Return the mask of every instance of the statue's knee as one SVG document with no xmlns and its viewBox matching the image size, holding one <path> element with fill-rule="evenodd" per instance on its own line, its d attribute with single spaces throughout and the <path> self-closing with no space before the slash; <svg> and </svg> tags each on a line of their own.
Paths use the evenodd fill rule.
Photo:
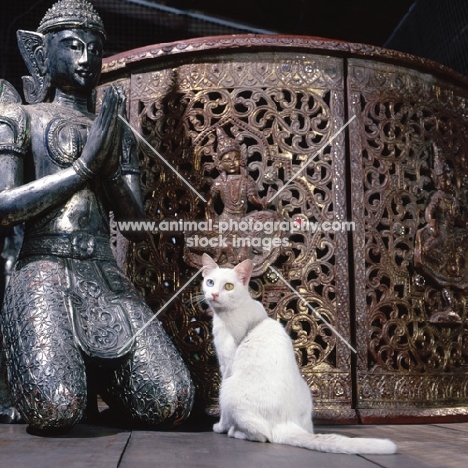
<svg viewBox="0 0 468 468">
<path fill-rule="evenodd" d="M 79 392 L 74 391 L 66 387 L 63 383 L 59 383 L 55 388 L 40 389 L 38 388 L 29 394 L 25 395 L 18 399 L 18 408 L 24 419 L 29 425 L 37 429 L 68 428 L 79 421 L 83 416 L 86 405 L 86 392 L 85 388 Z"/>
<path fill-rule="evenodd" d="M 187 378 L 182 386 L 180 382 L 171 384 L 164 387 L 155 386 L 153 390 L 153 398 L 151 407 L 147 409 L 147 416 L 152 424 L 159 424 L 163 423 L 171 425 L 176 425 L 180 423 L 189 416 L 193 405 L 194 395 L 194 388 L 191 379 Z"/>
<path fill-rule="evenodd" d="M 114 400 L 113 408 L 136 423 L 152 426 L 173 426 L 178 424 L 188 417 L 193 406 L 194 390 L 192 382 L 189 378 L 182 387 L 175 382 L 166 382 L 164 386 L 159 382 L 148 382 L 137 389 L 134 387 L 132 388 L 120 389 L 126 395 L 117 403 L 118 400 Z"/>
</svg>

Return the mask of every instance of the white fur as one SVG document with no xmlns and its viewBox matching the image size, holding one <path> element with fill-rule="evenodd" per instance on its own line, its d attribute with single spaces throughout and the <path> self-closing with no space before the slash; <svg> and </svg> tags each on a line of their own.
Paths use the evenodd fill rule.
<svg viewBox="0 0 468 468">
<path fill-rule="evenodd" d="M 203 289 L 206 300 L 214 312 L 213 321 L 214 343 L 220 366 L 222 377 L 219 399 L 221 412 L 220 421 L 214 425 L 213 430 L 218 433 L 227 433 L 231 437 L 262 442 L 271 442 L 297 446 L 319 451 L 339 453 L 361 453 L 388 454 L 395 453 L 396 447 L 392 441 L 386 439 L 350 438 L 334 434 L 313 434 L 311 393 L 297 365 L 291 340 L 280 323 L 270 318 L 261 304 L 250 296 L 248 285 L 252 268 L 251 260 L 246 260 L 233 269 L 220 268 L 206 253 L 203 257 L 204 267 L 204 280 Z M 232 290 L 224 289 L 227 282 L 234 286 Z M 214 284 L 209 286 L 211 280 Z"/>
</svg>

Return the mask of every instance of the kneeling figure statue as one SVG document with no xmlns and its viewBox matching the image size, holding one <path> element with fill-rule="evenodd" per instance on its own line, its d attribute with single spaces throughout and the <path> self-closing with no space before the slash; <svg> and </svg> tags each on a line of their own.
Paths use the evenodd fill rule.
<svg viewBox="0 0 468 468">
<path fill-rule="evenodd" d="M 85 413 L 89 394 L 99 393 L 107 404 L 125 420 L 148 425 L 177 424 L 189 415 L 195 393 L 189 373 L 173 344 L 135 287 L 117 266 L 110 247 L 109 211 L 113 212 L 116 220 L 138 220 L 144 217 L 134 139 L 124 122 L 126 104 L 123 89 L 108 87 L 98 116 L 88 110 L 88 102 L 100 76 L 105 35 L 102 20 L 87 0 L 60 0 L 47 12 L 36 32 L 18 31 L 20 49 L 32 76 L 23 78 L 27 105 L 22 105 L 20 96 L 9 83 L 0 80 L 0 222 L 4 227 L 24 223 L 24 242 L 6 291 L 0 323 L 9 386 L 14 397 L 14 404 L 32 432 L 51 433 L 63 431 L 81 420 Z M 139 233 L 126 233 L 129 240 L 141 240 Z"/>
</svg>

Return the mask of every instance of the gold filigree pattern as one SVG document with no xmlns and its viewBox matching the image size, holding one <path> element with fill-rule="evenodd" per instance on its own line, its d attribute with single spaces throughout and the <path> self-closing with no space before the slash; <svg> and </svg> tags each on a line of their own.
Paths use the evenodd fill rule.
<svg viewBox="0 0 468 468">
<path fill-rule="evenodd" d="M 212 181 L 219 175 L 214 160 L 217 145 L 216 129 L 220 127 L 240 144 L 247 157 L 247 170 L 260 197 L 270 189 L 281 191 L 274 201 L 274 209 L 282 220 L 345 221 L 349 218 L 356 225 L 352 234 L 326 231 L 287 233 L 288 246 L 250 282 L 252 295 L 262 302 L 272 317 L 282 322 L 294 341 L 296 356 L 316 402 L 316 420 L 349 421 L 468 415 L 467 335 L 467 294 L 459 280 L 450 282 L 450 295 L 415 260 L 418 232 L 430 233 L 426 211 L 434 191 L 434 143 L 448 160 L 454 174 L 454 191 L 463 218 L 468 213 L 468 175 L 466 163 L 468 105 L 467 80 L 428 60 L 370 46 L 314 39 L 262 36 L 238 36 L 190 40 L 132 51 L 109 59 L 103 69 L 110 77 L 125 76 L 131 124 L 203 195 L 208 195 Z M 215 412 L 219 377 L 211 340 L 211 314 L 199 303 L 200 285 L 196 280 L 163 314 L 163 320 L 189 365 L 198 389 L 199 403 Z M 185 232 L 158 232 L 149 234 L 146 242 L 129 248 L 126 269 L 155 312 L 161 308 L 195 271 L 183 261 Z M 203 217 L 204 203 L 144 145 L 140 145 L 141 178 L 147 216 L 151 220 L 177 219 L 189 221 Z M 354 359 L 346 346 L 290 290 L 268 265 L 272 265 L 328 321 L 358 349 Z M 461 318 L 458 324 L 435 323 L 430 321 L 447 303 Z M 307 163 L 338 129 L 353 115 L 347 138 L 342 133 L 303 169 Z"/>
<path fill-rule="evenodd" d="M 194 63 L 172 68 L 131 75 L 130 120 L 140 129 L 146 140 L 202 194 L 208 194 L 211 182 L 218 174 L 214 161 L 216 146 L 216 128 L 221 127 L 240 143 L 247 156 L 247 168 L 259 194 L 264 197 L 269 186 L 279 193 L 273 207 L 281 219 L 290 222 L 300 216 L 313 222 L 346 221 L 344 139 L 341 134 L 315 158 L 315 154 L 343 124 L 343 75 L 340 60 L 311 55 L 299 59 L 293 54 L 265 54 L 261 61 L 249 53 L 215 61 Z M 271 315 L 284 324 L 294 341 L 297 359 L 316 396 L 317 406 L 336 401 L 349 409 L 351 398 L 350 358 L 348 349 L 317 316 L 322 316 L 349 339 L 348 273 L 346 268 L 347 248 L 346 233 L 318 231 L 314 232 L 285 232 L 288 243 L 273 264 L 310 303 L 318 312 L 316 316 L 280 281 L 274 281 L 266 263 L 263 274 L 252 282 L 252 291 L 264 304 Z M 211 340 L 210 318 L 196 299 L 201 290 L 198 283 L 186 289 L 163 319 L 189 364 L 203 405 L 215 408 L 219 377 Z M 159 309 L 195 271 L 183 262 L 184 232 L 158 232 L 150 235 L 147 242 L 133 248 L 129 264 L 129 273 L 154 310 Z M 166 167 L 152 151 L 141 145 L 142 186 L 147 215 L 152 220 L 176 219 L 187 221 L 204 218 L 204 203 Z M 300 174 L 283 189 L 300 169 Z M 327 379 L 315 377 L 325 372 Z"/>
<path fill-rule="evenodd" d="M 457 179 L 456 186 L 457 197 L 466 216 L 467 172 L 465 161 L 466 157 L 468 120 L 466 114 L 467 92 L 438 81 L 428 75 L 393 66 L 352 59 L 348 84 L 353 113 L 358 115 L 351 128 L 352 188 L 353 219 L 357 222 L 353 241 L 365 249 L 355 249 L 357 341 L 367 345 L 360 348 L 357 366 L 358 408 L 375 408 L 366 412 L 367 416 L 379 413 L 379 409 L 418 406 L 429 407 L 461 405 L 467 401 L 468 378 L 464 370 L 468 361 L 468 333 L 464 325 L 431 324 L 430 317 L 443 301 L 441 286 L 429 282 L 416 270 L 414 261 L 416 233 L 426 225 L 425 210 L 435 188 L 431 175 L 434 165 L 434 143 L 450 158 Z M 465 323 L 468 291 L 458 290 L 453 294 L 453 303 Z"/>
</svg>

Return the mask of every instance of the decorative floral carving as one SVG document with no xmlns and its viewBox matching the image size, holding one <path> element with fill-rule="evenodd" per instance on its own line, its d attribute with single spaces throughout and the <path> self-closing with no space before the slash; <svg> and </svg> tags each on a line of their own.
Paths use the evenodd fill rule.
<svg viewBox="0 0 468 468">
<path fill-rule="evenodd" d="M 435 187 L 431 174 L 434 142 L 450 157 L 456 177 L 456 191 L 462 215 L 467 215 L 468 177 L 466 161 L 468 104 L 465 79 L 430 61 L 370 46 L 307 38 L 272 36 L 235 36 L 193 40 L 142 49 L 109 59 L 103 71 L 133 70 L 130 79 L 130 118 L 145 138 L 205 197 L 215 176 L 216 127 L 223 127 L 245 147 L 247 170 L 261 198 L 270 186 L 279 193 L 275 200 L 276 211 L 283 220 L 345 221 L 350 217 L 355 227 L 351 236 L 342 232 L 297 232 L 287 235 L 288 245 L 272 264 L 344 338 L 355 341 L 358 355 L 352 368 L 349 349 L 294 295 L 273 270 L 268 268 L 251 282 L 252 295 L 262 301 L 271 315 L 284 324 L 294 341 L 296 356 L 317 403 L 318 418 L 354 419 L 353 400 L 361 417 L 416 416 L 415 406 L 424 406 L 422 416 L 463 414 L 468 397 L 466 327 L 430 323 L 430 317 L 446 303 L 442 290 L 415 262 L 416 234 L 426 226 L 425 211 Z M 199 302 L 200 284 L 193 284 L 175 301 L 163 319 L 190 364 L 202 401 L 215 411 L 219 377 L 210 340 L 210 316 Z M 127 262 L 129 272 L 155 311 L 160 309 L 195 271 L 183 261 L 185 232 L 156 232 L 148 236 L 147 242 L 131 248 Z M 204 218 L 205 205 L 148 147 L 141 146 L 142 183 L 148 217 L 153 220 Z M 467 297 L 463 289 L 455 288 L 449 300 L 465 325 Z M 347 138 L 342 133 L 318 155 L 314 154 L 353 115 Z"/>
<path fill-rule="evenodd" d="M 457 176 L 456 189 L 462 213 L 466 213 L 467 176 L 465 148 L 468 123 L 466 114 L 467 94 L 461 89 L 436 80 L 431 76 L 395 66 L 355 59 L 350 61 L 348 88 L 352 113 L 358 116 L 351 125 L 351 168 L 353 219 L 356 223 L 354 260 L 355 264 L 357 317 L 357 343 L 368 343 L 359 349 L 357 368 L 358 390 L 358 408 L 368 408 L 366 414 L 384 415 L 386 411 L 403 414 L 398 408 L 415 405 L 438 406 L 467 403 L 467 379 L 462 370 L 467 363 L 468 355 L 466 345 L 467 333 L 465 328 L 431 324 L 430 318 L 444 303 L 441 284 L 432 282 L 428 267 L 416 272 L 415 267 L 421 267 L 421 254 L 418 261 L 417 239 L 426 227 L 425 209 L 431 202 L 431 194 L 435 188 L 430 171 L 434 167 L 432 144 L 440 146 L 453 163 Z M 451 295 L 452 306 L 460 315 L 461 321 L 466 322 L 467 294 L 459 289 Z"/>
<path fill-rule="evenodd" d="M 274 54 L 266 53 L 260 61 L 257 55 L 242 54 L 226 61 L 194 63 L 131 75 L 130 119 L 141 131 L 145 139 L 207 200 L 214 179 L 220 174 L 216 167 L 217 141 L 216 129 L 221 128 L 240 144 L 247 161 L 246 172 L 261 199 L 267 196 L 269 186 L 277 194 L 271 208 L 278 218 L 291 224 L 301 218 L 317 223 L 346 220 L 344 138 L 341 134 L 318 154 L 322 147 L 343 124 L 343 77 L 340 60 L 311 55 L 298 58 L 291 53 Z M 318 230 L 314 231 L 282 232 L 287 245 L 263 265 L 259 275 L 251 284 L 253 294 L 261 300 L 273 316 L 284 324 L 294 339 L 297 358 L 307 378 L 327 371 L 328 379 L 320 394 L 329 402 L 331 391 L 336 399 L 349 407 L 351 398 L 350 361 L 349 350 L 318 317 L 323 317 L 349 339 L 349 331 L 346 325 L 349 321 L 347 262 L 347 233 Z M 198 301 L 200 284 L 188 287 L 162 319 L 190 364 L 193 376 L 204 404 L 215 408 L 219 378 L 210 335 L 210 318 Z M 189 233 L 180 231 L 160 231 L 150 235 L 147 242 L 134 247 L 130 252 L 129 273 L 154 310 L 158 310 L 194 271 L 183 259 L 185 241 Z M 145 145 L 141 145 L 142 184 L 147 216 L 154 221 L 205 219 L 206 204 Z M 271 263 L 316 308 L 317 316 L 289 290 L 287 286 L 267 268 Z M 322 397 L 317 397 L 318 407 Z"/>
</svg>

